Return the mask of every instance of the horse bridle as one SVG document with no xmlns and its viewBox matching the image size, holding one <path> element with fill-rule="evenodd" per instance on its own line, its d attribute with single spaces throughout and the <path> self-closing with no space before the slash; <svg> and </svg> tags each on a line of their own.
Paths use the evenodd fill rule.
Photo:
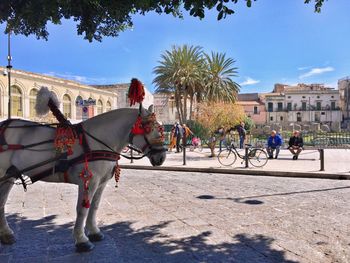
<svg viewBox="0 0 350 263">
<path fill-rule="evenodd" d="M 128 142 L 129 144 L 129 148 L 138 152 L 144 153 L 145 156 L 162 152 L 164 152 L 167 150 L 163 147 L 164 141 L 164 127 L 156 121 L 156 117 L 154 113 L 153 113 L 148 116 L 145 119 L 141 117 L 140 113 L 130 133 Z M 138 135 L 143 135 L 143 138 L 146 144 L 140 149 L 136 149 L 133 145 L 134 137 Z M 146 136 L 156 129 L 160 134 L 159 139 L 154 139 L 151 143 Z"/>
</svg>

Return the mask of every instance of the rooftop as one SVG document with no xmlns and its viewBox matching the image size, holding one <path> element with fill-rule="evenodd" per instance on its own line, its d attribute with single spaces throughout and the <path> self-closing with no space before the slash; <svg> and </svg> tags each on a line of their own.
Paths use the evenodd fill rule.
<svg viewBox="0 0 350 263">
<path fill-rule="evenodd" d="M 31 78 L 38 79 L 44 81 L 50 81 L 54 83 L 68 85 L 75 87 L 83 88 L 84 89 L 95 90 L 97 91 L 98 89 L 92 85 L 83 84 L 76 81 L 66 79 L 52 76 L 49 75 L 36 73 L 17 69 L 12 68 L 10 73 L 14 76 L 19 76 L 25 78 Z M 0 70 L 3 71 L 7 70 L 4 66 L 0 66 Z M 106 90 L 108 91 L 101 91 L 104 92 L 108 92 L 110 95 L 110 91 Z"/>
</svg>

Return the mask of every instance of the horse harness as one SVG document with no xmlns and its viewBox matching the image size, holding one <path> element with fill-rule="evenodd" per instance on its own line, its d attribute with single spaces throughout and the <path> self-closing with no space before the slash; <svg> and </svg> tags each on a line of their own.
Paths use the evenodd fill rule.
<svg viewBox="0 0 350 263">
<path fill-rule="evenodd" d="M 9 119 L 3 122 L 0 127 L 0 153 L 10 150 L 23 150 L 32 148 L 41 145 L 51 143 L 55 144 L 56 153 L 55 157 L 20 170 L 14 166 L 7 169 L 6 176 L 0 178 L 0 182 L 5 181 L 10 178 L 20 179 L 25 191 L 27 190 L 27 184 L 31 184 L 40 180 L 57 172 L 62 172 L 64 175 L 64 181 L 69 183 L 67 170 L 73 166 L 84 163 L 84 167 L 80 175 L 84 185 L 84 195 L 83 206 L 87 208 L 90 206 L 88 195 L 89 182 L 92 176 L 92 174 L 88 167 L 88 162 L 99 161 L 110 161 L 116 163 L 112 174 L 116 182 L 116 188 L 120 175 L 120 168 L 118 164 L 121 155 L 128 159 L 140 159 L 148 154 L 163 151 L 163 149 L 157 149 L 153 148 L 146 136 L 153 129 L 149 126 L 151 122 L 156 123 L 154 114 L 151 114 L 151 118 L 149 118 L 144 122 L 139 115 L 129 135 L 129 148 L 138 152 L 144 152 L 148 149 L 147 153 L 139 157 L 129 157 L 115 151 L 105 143 L 85 130 L 81 123 L 74 125 L 70 124 L 38 124 L 18 126 L 10 126 L 11 122 L 17 119 Z M 53 125 L 57 125 L 55 139 L 48 140 L 27 145 L 13 144 L 7 144 L 5 137 L 5 130 L 13 128 L 46 127 L 54 128 Z M 24 174 L 27 172 L 51 163 L 56 163 L 53 167 L 36 174 L 30 176 L 30 183 L 25 179 Z M 143 135 L 146 143 L 141 151 L 132 146 L 134 135 Z M 68 156 L 73 154 L 72 147 L 75 143 L 77 138 L 84 152 L 77 157 L 68 160 Z M 87 135 L 91 138 L 107 148 L 109 150 L 92 150 L 88 144 Z M 157 128 L 161 135 L 159 145 L 164 139 L 163 129 L 160 124 Z"/>
</svg>

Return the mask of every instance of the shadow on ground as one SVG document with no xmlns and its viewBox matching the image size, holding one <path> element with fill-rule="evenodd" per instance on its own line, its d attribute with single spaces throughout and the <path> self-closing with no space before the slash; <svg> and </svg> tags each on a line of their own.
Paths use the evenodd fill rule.
<svg viewBox="0 0 350 263">
<path fill-rule="evenodd" d="M 235 197 L 218 197 L 211 195 L 201 195 L 196 197 L 196 198 L 204 200 L 210 200 L 214 199 L 219 200 L 230 200 L 239 203 L 243 203 L 253 205 L 259 205 L 264 203 L 263 201 L 255 199 L 258 198 L 264 198 L 278 196 L 287 196 L 292 195 L 303 194 L 319 192 L 323 192 L 340 190 L 349 189 L 350 187 L 350 186 L 342 186 L 340 187 L 327 188 L 319 189 L 314 189 L 299 191 L 286 192 L 269 194 L 256 195 L 252 196 L 239 197 L 233 198 Z"/>
<path fill-rule="evenodd" d="M 165 234 L 167 229 L 171 226 L 171 221 L 135 229 L 133 222 L 125 221 L 101 227 L 107 237 L 102 242 L 96 243 L 95 250 L 89 253 L 79 254 L 75 253 L 72 235 L 72 222 L 60 225 L 54 223 L 53 221 L 60 218 L 54 215 L 37 220 L 33 220 L 11 213 L 8 218 L 11 225 L 15 230 L 17 238 L 17 243 L 11 246 L 0 246 L 0 262 L 127 262 L 182 262 L 242 262 L 246 263 L 283 262 L 292 263 L 297 262 L 285 259 L 285 255 L 283 251 L 272 248 L 273 238 L 261 235 L 250 236 L 245 234 L 235 235 L 230 242 L 218 243 L 209 242 L 213 232 L 207 231 L 186 237 L 178 238 Z"/>
</svg>

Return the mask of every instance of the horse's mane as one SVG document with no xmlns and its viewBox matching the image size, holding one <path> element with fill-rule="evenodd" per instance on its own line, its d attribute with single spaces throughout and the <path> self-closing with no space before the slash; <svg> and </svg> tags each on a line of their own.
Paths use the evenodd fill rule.
<svg viewBox="0 0 350 263">
<path fill-rule="evenodd" d="M 138 111 L 138 109 L 132 108 L 121 108 L 119 109 L 115 109 L 98 115 L 83 121 L 84 124 L 88 124 L 91 122 L 95 122 L 100 120 L 107 121 L 115 121 L 119 118 L 124 116 L 126 114 L 133 112 L 137 113 Z"/>
</svg>

